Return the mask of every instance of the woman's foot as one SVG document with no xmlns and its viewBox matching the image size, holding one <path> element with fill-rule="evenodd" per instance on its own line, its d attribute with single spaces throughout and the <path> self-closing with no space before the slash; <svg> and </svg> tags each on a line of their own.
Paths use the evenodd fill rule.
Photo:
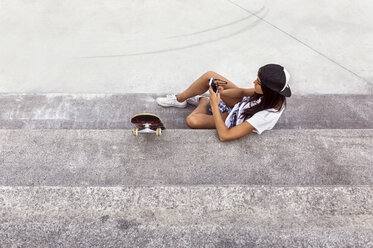
<svg viewBox="0 0 373 248">
<path fill-rule="evenodd" d="M 183 108 L 187 107 L 187 101 L 179 102 L 177 99 L 176 95 L 172 94 L 170 94 L 165 97 L 158 97 L 156 100 L 156 101 L 160 106 L 165 107 L 172 107 Z"/>
</svg>

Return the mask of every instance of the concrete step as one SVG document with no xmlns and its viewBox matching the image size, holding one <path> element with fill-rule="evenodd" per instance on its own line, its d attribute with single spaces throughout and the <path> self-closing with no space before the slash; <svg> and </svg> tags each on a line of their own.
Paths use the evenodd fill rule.
<svg viewBox="0 0 373 248">
<path fill-rule="evenodd" d="M 0 187 L 0 235 L 1 245 L 5 247 L 130 247 L 314 247 L 373 247 L 373 187 L 254 187 L 236 186 L 177 187 L 173 186 L 147 187 Z"/>
<path fill-rule="evenodd" d="M 100 94 L 0 94 L 0 129 L 122 129 L 133 128 L 130 119 L 133 114 L 141 112 L 149 112 L 159 114 L 169 129 L 183 129 L 188 128 L 185 121 L 186 117 L 193 111 L 194 107 L 190 106 L 186 109 L 166 108 L 159 107 L 155 101 L 157 96 L 162 96 L 166 94 L 124 94 L 120 95 Z M 287 108 L 276 125 L 273 129 L 373 129 L 373 103 L 371 95 L 308 95 L 300 96 L 294 95 L 287 99 Z"/>
<path fill-rule="evenodd" d="M 231 184 L 258 185 L 316 186 L 323 185 L 373 185 L 373 141 L 373 129 L 362 129 L 273 130 L 261 135 L 251 134 L 234 141 L 224 143 L 219 141 L 215 130 L 187 130 L 167 129 L 160 138 L 151 133 L 134 137 L 130 129 L 125 130 L 0 130 L 0 185 L 7 186 L 112 186 L 135 185 L 219 185 Z"/>
</svg>

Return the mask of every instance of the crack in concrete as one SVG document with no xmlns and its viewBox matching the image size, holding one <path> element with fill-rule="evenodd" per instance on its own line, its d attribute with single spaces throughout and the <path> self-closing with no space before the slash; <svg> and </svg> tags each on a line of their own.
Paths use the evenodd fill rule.
<svg viewBox="0 0 373 248">
<path fill-rule="evenodd" d="M 373 84 L 373 83 L 369 81 L 353 71 L 344 66 L 338 62 L 319 51 L 302 41 L 291 34 L 283 30 L 266 20 L 262 17 L 258 16 L 255 12 L 252 12 L 239 5 L 235 3 L 230 0 L 226 0 L 229 2 L 247 12 L 251 14 L 269 25 L 283 33 L 295 40 L 299 43 L 303 45 L 320 55 L 338 66 L 354 75 L 365 82 L 369 84 Z"/>
</svg>

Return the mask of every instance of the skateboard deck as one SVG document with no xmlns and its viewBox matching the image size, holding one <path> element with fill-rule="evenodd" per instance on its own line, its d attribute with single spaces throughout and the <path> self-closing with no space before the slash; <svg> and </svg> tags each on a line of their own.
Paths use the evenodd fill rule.
<svg viewBox="0 0 373 248">
<path fill-rule="evenodd" d="M 165 127 L 160 117 L 154 114 L 148 113 L 139 113 L 134 115 L 131 119 L 131 123 L 135 124 L 136 127 L 133 130 L 133 135 L 138 136 L 139 133 L 154 133 L 158 136 L 160 136 L 165 128 Z"/>
</svg>

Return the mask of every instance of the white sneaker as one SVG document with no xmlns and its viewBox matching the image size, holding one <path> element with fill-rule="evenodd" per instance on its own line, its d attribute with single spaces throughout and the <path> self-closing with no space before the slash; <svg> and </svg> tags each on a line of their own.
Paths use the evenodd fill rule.
<svg viewBox="0 0 373 248">
<path fill-rule="evenodd" d="M 187 107 L 187 103 L 186 101 L 182 102 L 178 102 L 176 96 L 177 95 L 170 94 L 165 97 L 158 97 L 156 100 L 156 101 L 160 106 L 165 107 L 172 107 L 183 108 Z"/>
<path fill-rule="evenodd" d="M 199 104 L 199 102 L 200 98 L 204 97 L 208 98 L 207 97 L 202 95 L 199 95 L 189 98 L 186 100 L 188 104 L 190 104 L 194 106 L 198 106 Z"/>
</svg>

